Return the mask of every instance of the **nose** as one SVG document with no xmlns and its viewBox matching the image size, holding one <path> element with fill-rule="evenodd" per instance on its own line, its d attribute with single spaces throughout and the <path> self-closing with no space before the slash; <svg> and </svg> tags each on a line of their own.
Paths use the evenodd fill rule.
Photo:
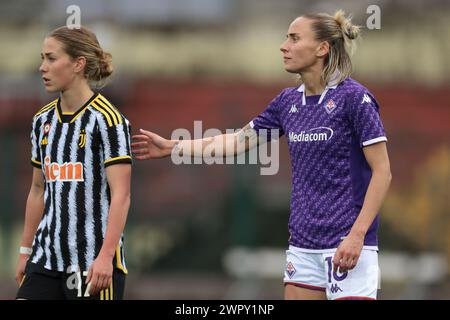
<svg viewBox="0 0 450 320">
<path fill-rule="evenodd" d="M 47 67 L 45 65 L 45 61 L 42 61 L 40 65 L 39 70 L 41 73 L 45 73 L 47 71 Z"/>
<path fill-rule="evenodd" d="M 280 49 L 280 51 L 284 53 L 286 53 L 288 50 L 286 44 L 287 44 L 287 40 L 286 40 L 281 44 Z"/>
</svg>

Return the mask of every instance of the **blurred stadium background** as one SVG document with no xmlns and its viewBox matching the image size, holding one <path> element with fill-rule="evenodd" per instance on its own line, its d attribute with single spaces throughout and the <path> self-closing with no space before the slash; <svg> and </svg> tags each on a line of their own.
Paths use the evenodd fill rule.
<svg viewBox="0 0 450 320">
<path fill-rule="evenodd" d="M 381 30 L 366 30 L 354 57 L 354 77 L 368 87 L 377 97 L 388 136 L 393 179 L 388 198 L 382 210 L 380 237 L 382 284 L 380 299 L 450 299 L 450 2 L 445 0 L 339 1 L 273 0 L 91 0 L 2 0 L 0 4 L 0 262 L 0 298 L 12 299 L 16 291 L 14 275 L 26 201 L 31 179 L 29 133 L 32 115 L 52 97 L 45 92 L 38 70 L 42 40 L 49 31 L 66 23 L 66 8 L 73 3 L 81 8 L 81 22 L 96 32 L 103 47 L 112 53 L 115 72 L 113 82 L 102 91 L 131 119 L 134 132 L 141 128 L 149 129 L 169 138 L 175 128 L 186 128 L 193 132 L 193 121 L 202 119 L 204 128 L 237 129 L 255 117 L 282 88 L 295 85 L 295 79 L 284 71 L 279 50 L 290 22 L 297 16 L 307 12 L 332 12 L 339 7 L 354 15 L 353 21 L 365 27 L 368 16 L 365 9 L 374 3 L 381 8 Z M 129 272 L 126 295 L 130 299 L 282 299 L 284 252 L 287 246 L 290 187 L 290 167 L 286 142 L 282 141 L 280 149 L 280 172 L 273 176 L 260 176 L 258 165 L 175 165 L 168 159 L 136 163 L 134 167 L 132 205 L 126 230 L 126 253 Z"/>
</svg>

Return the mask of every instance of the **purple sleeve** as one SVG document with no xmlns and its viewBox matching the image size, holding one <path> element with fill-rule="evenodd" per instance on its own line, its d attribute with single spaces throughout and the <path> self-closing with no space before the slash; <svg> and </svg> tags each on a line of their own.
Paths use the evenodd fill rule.
<svg viewBox="0 0 450 320">
<path fill-rule="evenodd" d="M 351 114 L 350 119 L 360 147 L 364 147 L 376 143 L 387 140 L 383 125 L 380 117 L 378 104 L 372 95 L 367 90 L 354 95 L 351 107 Z"/>
<path fill-rule="evenodd" d="M 259 134 L 261 129 L 265 129 L 268 130 L 268 137 L 272 137 L 270 130 L 275 129 L 279 130 L 279 137 L 281 137 L 284 133 L 281 123 L 280 118 L 280 104 L 284 91 L 277 96 L 277 97 L 273 99 L 265 110 L 250 122 L 251 127 L 256 130 Z"/>
</svg>

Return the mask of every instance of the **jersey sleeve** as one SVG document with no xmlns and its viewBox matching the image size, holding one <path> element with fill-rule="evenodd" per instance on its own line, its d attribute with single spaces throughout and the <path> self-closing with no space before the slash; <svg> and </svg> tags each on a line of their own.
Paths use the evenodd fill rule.
<svg viewBox="0 0 450 320">
<path fill-rule="evenodd" d="M 40 169 L 42 166 L 39 138 L 40 134 L 40 121 L 38 117 L 34 117 L 33 119 L 31 133 L 30 132 L 31 148 L 31 165 L 35 167 Z"/>
<path fill-rule="evenodd" d="M 131 147 L 130 141 L 131 131 L 131 126 L 128 120 L 123 115 L 119 113 L 120 119 L 115 122 L 110 122 L 100 119 L 99 123 L 99 127 L 104 159 L 104 166 L 107 167 L 111 165 L 122 163 L 127 163 L 132 164 Z"/>
<path fill-rule="evenodd" d="M 350 117 L 353 129 L 360 147 L 364 147 L 373 144 L 387 140 L 383 124 L 379 112 L 379 106 L 374 97 L 368 91 L 362 92 L 357 94 L 353 97 L 353 101 L 351 105 L 351 115 Z"/>
<path fill-rule="evenodd" d="M 273 135 L 271 134 L 273 130 L 278 130 L 278 136 L 281 137 L 284 133 L 280 119 L 280 104 L 284 91 L 276 97 L 270 102 L 266 109 L 249 123 L 252 128 L 259 134 L 261 134 L 263 129 L 267 130 L 267 137 L 270 139 Z"/>
</svg>

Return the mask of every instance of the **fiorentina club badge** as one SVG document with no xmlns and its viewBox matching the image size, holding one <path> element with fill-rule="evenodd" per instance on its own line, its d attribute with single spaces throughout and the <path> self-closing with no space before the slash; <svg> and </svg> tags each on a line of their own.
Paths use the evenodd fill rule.
<svg viewBox="0 0 450 320">
<path fill-rule="evenodd" d="M 331 99 L 327 101 L 325 105 L 326 112 L 330 114 L 332 112 L 336 109 L 336 105 L 332 99 Z"/>
<path fill-rule="evenodd" d="M 290 279 L 295 274 L 296 270 L 292 263 L 290 262 L 289 261 L 286 267 L 286 272 Z"/>
</svg>

